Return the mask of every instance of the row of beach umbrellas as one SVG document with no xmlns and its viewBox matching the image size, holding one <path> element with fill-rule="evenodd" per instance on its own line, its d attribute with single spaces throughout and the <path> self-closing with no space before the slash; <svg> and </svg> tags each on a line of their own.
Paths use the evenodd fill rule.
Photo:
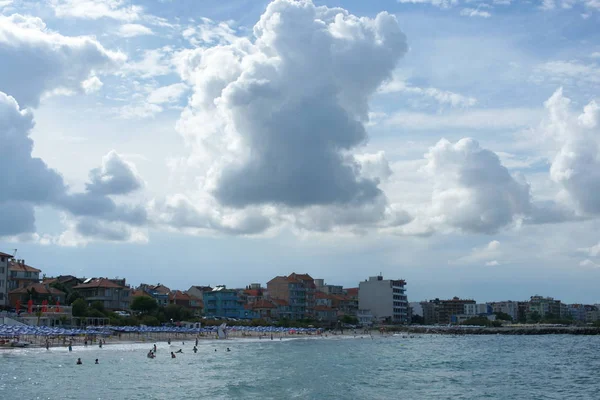
<svg viewBox="0 0 600 400">
<path fill-rule="evenodd" d="M 58 327 L 14 325 L 0 325 L 0 337 L 11 337 L 27 335 L 38 336 L 67 336 L 90 335 L 110 335 L 114 333 L 138 333 L 142 334 L 151 333 L 195 334 L 202 333 L 212 333 L 217 332 L 218 326 L 204 327 L 185 327 L 161 326 L 157 327 L 145 326 L 89 326 L 83 329 L 64 328 Z M 315 328 L 287 328 L 270 326 L 266 327 L 231 326 L 224 329 L 233 332 L 273 333 L 294 334 L 298 333 L 303 334 L 314 333 L 318 330 Z"/>
</svg>

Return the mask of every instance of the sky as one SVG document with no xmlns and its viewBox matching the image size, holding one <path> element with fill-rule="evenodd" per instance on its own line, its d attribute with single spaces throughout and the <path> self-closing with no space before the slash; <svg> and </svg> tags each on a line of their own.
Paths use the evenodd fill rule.
<svg viewBox="0 0 600 400">
<path fill-rule="evenodd" d="M 409 301 L 458 296 L 479 301 L 524 300 L 533 295 L 552 296 L 567 302 L 600 303 L 600 115 L 600 2 L 596 0 L 330 0 L 228 0 L 0 0 L 0 251 L 13 254 L 50 275 L 125 277 L 130 284 L 161 283 L 175 289 L 222 284 L 237 288 L 296 271 L 348 287 L 379 273 L 390 279 L 406 279 Z"/>
</svg>

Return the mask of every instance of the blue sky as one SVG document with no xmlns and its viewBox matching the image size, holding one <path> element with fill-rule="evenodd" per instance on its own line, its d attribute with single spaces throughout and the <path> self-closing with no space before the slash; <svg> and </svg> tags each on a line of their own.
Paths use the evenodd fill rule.
<svg viewBox="0 0 600 400">
<path fill-rule="evenodd" d="M 375 273 L 408 280 L 410 301 L 458 296 L 484 301 L 527 298 L 537 293 L 573 302 L 599 303 L 595 282 L 599 279 L 600 149 L 600 3 L 595 0 L 516 1 L 498 0 L 258 1 L 0 0 L 0 97 L 0 134 L 3 156 L 0 163 L 0 251 L 13 252 L 50 275 L 121 276 L 133 284 L 160 282 L 177 289 L 204 284 L 242 286 L 292 272 L 307 272 L 330 283 L 352 286 Z"/>
</svg>

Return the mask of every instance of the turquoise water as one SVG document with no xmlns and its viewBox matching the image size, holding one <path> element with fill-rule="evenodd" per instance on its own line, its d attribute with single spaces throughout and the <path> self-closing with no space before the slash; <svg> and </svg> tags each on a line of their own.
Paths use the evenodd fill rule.
<svg viewBox="0 0 600 400">
<path fill-rule="evenodd" d="M 424 335 L 416 338 L 395 337 L 306 339 L 201 341 L 197 355 L 192 352 L 193 342 L 171 347 L 159 342 L 157 359 L 145 358 L 150 344 L 130 344 L 108 345 L 101 349 L 96 347 L 76 348 L 70 353 L 65 349 L 29 349 L 0 351 L 0 399 L 196 399 L 201 398 L 224 399 L 531 399 L 600 399 L 600 337 L 556 335 L 540 336 L 469 336 L 457 337 Z M 169 352 L 181 348 L 185 351 L 175 359 L 170 358 Z M 83 365 L 75 365 L 77 357 L 82 357 Z M 94 365 L 94 358 L 99 358 L 100 364 Z"/>
</svg>

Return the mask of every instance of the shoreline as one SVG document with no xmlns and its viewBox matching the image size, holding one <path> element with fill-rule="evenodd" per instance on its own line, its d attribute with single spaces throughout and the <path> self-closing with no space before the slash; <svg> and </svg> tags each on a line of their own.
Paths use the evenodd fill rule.
<svg viewBox="0 0 600 400">
<path fill-rule="evenodd" d="M 460 326 L 407 326 L 405 327 L 396 327 L 390 332 L 399 333 L 426 334 L 463 335 L 558 335 L 587 335 L 589 336 L 600 335 L 600 327 L 594 327 L 553 326 L 519 326 L 497 327 L 482 327 Z"/>
</svg>

